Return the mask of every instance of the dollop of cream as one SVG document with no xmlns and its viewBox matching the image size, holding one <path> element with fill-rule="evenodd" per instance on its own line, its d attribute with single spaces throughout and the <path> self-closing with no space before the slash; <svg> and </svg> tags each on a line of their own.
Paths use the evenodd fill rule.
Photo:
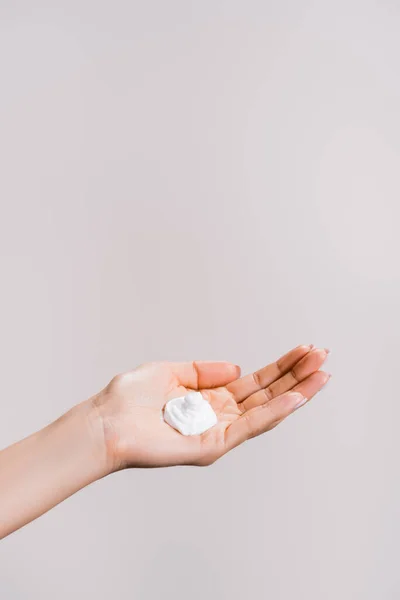
<svg viewBox="0 0 400 600">
<path fill-rule="evenodd" d="M 184 396 L 172 399 L 165 404 L 164 413 L 164 420 L 172 427 L 184 435 L 197 435 L 202 433 L 214 426 L 217 422 L 217 417 L 209 402 L 205 400 L 200 392 L 191 392 Z"/>
</svg>

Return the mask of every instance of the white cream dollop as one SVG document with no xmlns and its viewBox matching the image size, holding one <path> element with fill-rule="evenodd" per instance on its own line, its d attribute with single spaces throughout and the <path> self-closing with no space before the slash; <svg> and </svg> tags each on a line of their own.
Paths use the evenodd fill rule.
<svg viewBox="0 0 400 600">
<path fill-rule="evenodd" d="M 202 433 L 214 426 L 217 422 L 217 417 L 209 402 L 205 400 L 200 392 L 191 392 L 183 397 L 174 398 L 167 402 L 164 409 L 164 420 L 172 427 L 184 435 L 197 435 Z"/>
</svg>

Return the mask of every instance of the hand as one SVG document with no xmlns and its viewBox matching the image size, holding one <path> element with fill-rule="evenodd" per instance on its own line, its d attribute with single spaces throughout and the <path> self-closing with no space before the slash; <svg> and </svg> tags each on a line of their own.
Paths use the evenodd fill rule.
<svg viewBox="0 0 400 600">
<path fill-rule="evenodd" d="M 76 406 L 48 426 L 0 452 L 0 539 L 36 518 L 72 494 L 113 471 L 126 467 L 152 467 L 184 464 L 209 465 L 228 451 L 248 439 L 271 429 L 317 393 L 328 381 L 329 375 L 319 370 L 327 355 L 327 351 L 309 346 L 300 346 L 291 351 L 276 362 L 239 379 L 240 368 L 227 362 L 151 363 L 114 378 L 107 387 L 96 396 Z M 218 417 L 217 424 L 201 435 L 183 436 L 164 422 L 162 410 L 167 400 L 198 389 L 211 404 Z"/>
<path fill-rule="evenodd" d="M 299 346 L 289 352 L 274 363 L 241 378 L 239 366 L 224 362 L 155 363 L 145 364 L 132 371 L 115 377 L 106 388 L 91 400 L 92 404 L 101 420 L 107 459 L 110 471 L 128 467 L 154 467 L 189 464 L 194 465 L 209 465 L 228 451 L 247 440 L 271 429 L 320 391 L 330 378 L 329 374 L 319 370 L 326 358 L 328 351 L 310 346 Z M 203 434 L 194 436 L 184 436 L 165 423 L 162 416 L 162 408 L 169 399 L 186 394 L 188 390 L 199 390 L 212 406 L 218 417 L 218 423 Z"/>
</svg>

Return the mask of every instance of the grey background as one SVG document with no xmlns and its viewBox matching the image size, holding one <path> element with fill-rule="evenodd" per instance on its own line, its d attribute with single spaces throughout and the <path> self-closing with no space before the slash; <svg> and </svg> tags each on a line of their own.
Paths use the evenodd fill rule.
<svg viewBox="0 0 400 600">
<path fill-rule="evenodd" d="M 224 598 L 387 600 L 400 596 L 398 452 L 399 269 L 400 43 L 400 4 L 395 1 L 298 2 L 153 0 L 144 2 L 16 2 L 0 1 L 0 98 L 1 396 L 0 441 L 3 447 L 39 428 L 100 389 L 116 373 L 150 359 L 227 359 L 241 364 L 245 373 L 266 363 L 300 342 L 332 347 L 328 369 L 335 375 L 324 393 L 274 431 L 239 448 L 208 469 L 181 468 L 120 473 L 92 485 L 0 544 L 0 600 L 106 599 L 113 597 L 142 600 Z"/>
</svg>

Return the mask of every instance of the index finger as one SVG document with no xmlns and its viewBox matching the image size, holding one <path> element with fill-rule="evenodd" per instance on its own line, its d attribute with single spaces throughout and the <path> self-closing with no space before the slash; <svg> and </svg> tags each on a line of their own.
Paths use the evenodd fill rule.
<svg viewBox="0 0 400 600">
<path fill-rule="evenodd" d="M 294 389 L 268 401 L 262 405 L 252 408 L 244 413 L 240 418 L 230 424 L 226 431 L 225 438 L 226 450 L 229 450 L 249 439 L 259 435 L 273 428 L 298 408 L 303 405 L 308 401 L 324 387 L 330 378 L 330 374 L 321 371 L 317 371 L 311 375 Z"/>
</svg>

